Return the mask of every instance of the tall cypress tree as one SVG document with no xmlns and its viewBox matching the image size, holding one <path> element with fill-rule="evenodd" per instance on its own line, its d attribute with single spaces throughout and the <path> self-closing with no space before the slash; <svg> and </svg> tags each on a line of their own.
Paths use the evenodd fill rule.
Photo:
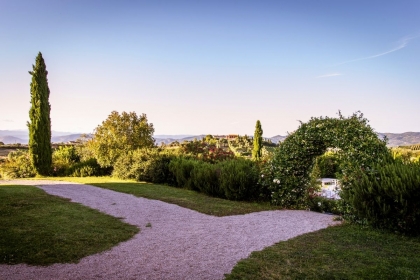
<svg viewBox="0 0 420 280">
<path fill-rule="evenodd" d="M 29 150 L 32 164 L 38 175 L 49 175 L 51 170 L 52 162 L 51 131 L 50 108 L 49 97 L 50 93 L 48 85 L 47 76 L 48 72 L 41 52 L 39 52 L 34 66 L 32 64 L 33 70 L 28 73 L 32 75 L 32 80 L 30 85 L 31 89 L 31 107 L 29 113 L 30 122 L 28 122 L 29 134 Z"/>
<path fill-rule="evenodd" d="M 257 120 L 255 128 L 253 143 L 253 147 L 252 156 L 254 159 L 258 160 L 261 158 L 262 154 L 262 136 L 263 132 L 260 121 L 258 120 Z"/>
</svg>

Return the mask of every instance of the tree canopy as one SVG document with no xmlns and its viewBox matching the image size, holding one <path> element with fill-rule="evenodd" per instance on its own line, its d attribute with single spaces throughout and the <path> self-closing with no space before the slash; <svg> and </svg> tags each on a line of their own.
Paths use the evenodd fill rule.
<svg viewBox="0 0 420 280">
<path fill-rule="evenodd" d="M 143 114 L 139 116 L 134 112 L 122 112 L 120 115 L 117 111 L 113 111 L 104 122 L 95 129 L 93 138 L 86 143 L 95 156 L 99 164 L 104 167 L 112 166 L 122 153 L 140 148 L 154 146 L 154 140 L 153 136 L 154 130 L 152 123 L 148 124 L 147 116 Z"/>
<path fill-rule="evenodd" d="M 29 130 L 29 150 L 32 164 L 38 175 L 49 175 L 51 171 L 52 159 L 51 134 L 50 106 L 49 99 L 50 91 L 48 85 L 46 65 L 40 51 L 33 66 L 33 71 L 28 71 L 32 76 L 32 80 L 30 85 L 31 101 L 31 107 L 29 113 L 30 122 L 27 123 Z"/>
</svg>

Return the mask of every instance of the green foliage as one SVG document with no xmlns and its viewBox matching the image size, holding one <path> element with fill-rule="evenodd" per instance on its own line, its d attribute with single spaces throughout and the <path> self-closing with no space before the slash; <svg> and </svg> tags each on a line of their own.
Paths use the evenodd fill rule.
<svg viewBox="0 0 420 280">
<path fill-rule="evenodd" d="M 241 158 L 227 160 L 212 164 L 198 160 L 180 157 L 172 160 L 169 166 L 170 170 L 174 175 L 177 187 L 193 190 L 197 190 L 206 194 L 231 200 L 255 200 L 259 198 L 260 190 L 258 184 L 258 175 L 259 173 L 257 164 L 253 161 Z"/>
<path fill-rule="evenodd" d="M 261 149 L 262 149 L 263 142 L 262 138 L 263 132 L 260 121 L 258 120 L 257 120 L 255 128 L 253 143 L 253 147 L 252 156 L 253 159 L 258 160 L 262 157 Z"/>
<path fill-rule="evenodd" d="M 140 148 L 154 147 L 154 140 L 152 136 L 154 132 L 153 124 L 147 122 L 147 118 L 145 114 L 139 116 L 134 112 L 127 113 L 122 111 L 122 115 L 115 111 L 113 111 L 104 122 L 95 129 L 95 132 L 93 138 L 87 142 L 87 146 L 92 152 L 100 165 L 106 167 L 113 166 L 119 157 L 129 151 L 133 151 Z"/>
<path fill-rule="evenodd" d="M 219 164 L 213 164 L 205 162 L 200 161 L 196 161 L 193 168 L 190 173 L 192 184 L 201 192 L 208 195 L 216 197 L 224 197 L 224 193 L 221 188 L 219 180 L 220 174 L 220 168 Z"/>
<path fill-rule="evenodd" d="M 148 149 L 144 148 L 133 151 L 129 151 L 119 157 L 114 166 L 113 176 L 123 179 L 134 179 L 138 181 L 144 181 L 156 183 L 166 183 L 171 184 L 174 180 L 172 173 L 169 170 L 169 163 L 175 156 L 168 151 L 162 151 L 156 148 Z"/>
<path fill-rule="evenodd" d="M 50 93 L 48 85 L 47 76 L 48 72 L 43 58 L 41 52 L 39 52 L 36 58 L 36 62 L 33 66 L 33 70 L 28 73 L 32 75 L 31 88 L 31 107 L 29 113 L 30 122 L 28 122 L 29 134 L 29 149 L 31 158 L 31 162 L 38 175 L 48 175 L 51 173 L 52 159 L 51 136 L 51 131 L 50 108 L 49 97 Z"/>
<path fill-rule="evenodd" d="M 340 170 L 342 171 L 341 182 L 344 188 L 349 187 L 353 179 L 349 174 L 354 166 L 363 166 L 366 168 L 375 163 L 380 162 L 383 156 L 391 157 L 384 141 L 380 140 L 361 113 L 356 113 L 346 119 L 340 114 L 339 118 L 331 118 L 327 117 L 313 118 L 307 123 L 301 123 L 300 127 L 286 138 L 280 145 L 276 151 L 271 164 L 274 170 L 269 176 L 264 177 L 265 185 L 269 185 L 269 188 L 272 193 L 272 203 L 288 208 L 307 208 L 307 203 L 306 199 L 308 190 L 310 186 L 310 173 L 317 157 L 322 155 L 326 152 L 328 148 L 337 148 L 336 155 L 340 162 Z"/>
<path fill-rule="evenodd" d="M 319 168 L 320 173 L 318 178 L 337 178 L 339 174 L 340 157 L 334 152 L 326 152 L 326 153 L 316 158 L 316 160 L 314 166 L 318 166 L 316 167 Z"/>
<path fill-rule="evenodd" d="M 214 163 L 225 160 L 234 158 L 234 153 L 228 149 L 218 146 L 219 144 L 216 139 L 212 138 L 207 134 L 206 138 L 203 138 L 203 141 L 186 141 L 181 144 L 181 153 L 188 155 L 191 157 L 202 160 L 207 162 Z"/>
<path fill-rule="evenodd" d="M 178 157 L 170 161 L 169 168 L 170 172 L 174 175 L 175 179 L 175 186 L 191 190 L 198 190 L 194 187 L 194 183 L 191 177 L 191 173 L 194 168 L 195 165 L 198 164 L 198 161 L 193 159 L 189 159 L 184 157 Z"/>
<path fill-rule="evenodd" d="M 370 168 L 359 168 L 352 174 L 355 178 L 352 182 L 352 187 L 344 190 L 342 195 L 353 207 L 356 213 L 359 217 L 364 218 L 373 226 L 400 232 L 419 235 L 420 233 L 420 164 L 416 163 L 405 163 L 399 160 L 374 165 Z"/>
<path fill-rule="evenodd" d="M 91 159 L 84 160 L 80 162 L 77 162 L 69 166 L 65 173 L 65 175 L 73 177 L 81 177 L 96 176 L 100 176 L 109 175 L 112 169 L 108 168 L 104 168 L 100 166 L 95 158 L 91 158 Z"/>
<path fill-rule="evenodd" d="M 250 160 L 241 158 L 237 158 L 237 159 L 226 161 L 219 163 L 220 173 L 220 187 L 224 192 L 225 197 L 230 200 L 256 200 L 259 196 L 259 189 L 258 184 L 259 172 L 257 164 Z"/>
<path fill-rule="evenodd" d="M 33 177 L 37 174 L 31 163 L 30 154 L 29 156 L 29 151 L 25 150 L 17 150 L 9 153 L 6 161 L 2 164 L 0 164 L 0 178 L 7 179 L 22 178 Z"/>
</svg>

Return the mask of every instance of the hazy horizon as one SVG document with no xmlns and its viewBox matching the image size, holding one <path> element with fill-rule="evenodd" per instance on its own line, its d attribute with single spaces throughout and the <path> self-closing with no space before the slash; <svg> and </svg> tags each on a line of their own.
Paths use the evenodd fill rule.
<svg viewBox="0 0 420 280">
<path fill-rule="evenodd" d="M 245 134 L 253 133 L 256 121 L 260 120 L 266 136 L 284 135 L 297 129 L 300 121 L 306 122 L 312 117 L 326 116 L 335 117 L 340 109 L 345 117 L 361 110 L 376 132 L 400 133 L 420 130 L 418 107 L 420 103 L 420 64 L 420 1 L 407 0 L 403 2 L 385 1 L 219 1 L 147 1 L 125 2 L 101 1 L 99 5 L 92 1 L 36 1 L 20 0 L 16 1 L 3 1 L 0 5 L 0 19 L 2 40 L 0 47 L 0 95 L 2 107 L 0 111 L 0 130 L 20 129 L 25 131 L 30 105 L 30 71 L 40 50 L 43 54 L 49 75 L 52 130 L 73 133 L 90 133 L 107 118 L 111 111 L 145 113 L 154 126 L 156 135 Z"/>
</svg>

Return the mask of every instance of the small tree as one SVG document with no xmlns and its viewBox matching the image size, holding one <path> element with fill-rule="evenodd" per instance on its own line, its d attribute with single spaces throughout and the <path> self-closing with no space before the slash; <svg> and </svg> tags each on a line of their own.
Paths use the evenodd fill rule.
<svg viewBox="0 0 420 280">
<path fill-rule="evenodd" d="M 253 148 L 252 155 L 253 159 L 259 160 L 261 158 L 262 154 L 261 149 L 262 151 L 262 136 L 263 132 L 260 121 L 258 120 L 257 120 L 255 128 L 253 143 Z"/>
<path fill-rule="evenodd" d="M 93 153 L 99 164 L 104 167 L 108 167 L 113 165 L 122 153 L 140 148 L 154 146 L 154 140 L 152 136 L 154 132 L 153 124 L 147 122 L 147 118 L 145 114 L 139 116 L 134 112 L 127 113 L 123 111 L 121 115 L 117 112 L 113 111 L 104 122 L 95 129 L 93 138 L 87 142 L 87 146 Z"/>
<path fill-rule="evenodd" d="M 47 76 L 48 72 L 43 58 L 41 52 L 39 52 L 36 58 L 36 62 L 33 66 L 33 70 L 28 73 L 32 75 L 31 88 L 31 107 L 29 112 L 30 122 L 27 123 L 29 130 L 29 150 L 32 164 L 38 175 L 49 175 L 51 170 L 52 160 L 51 133 L 50 107 L 49 98 L 50 92 L 49 90 Z"/>
</svg>

